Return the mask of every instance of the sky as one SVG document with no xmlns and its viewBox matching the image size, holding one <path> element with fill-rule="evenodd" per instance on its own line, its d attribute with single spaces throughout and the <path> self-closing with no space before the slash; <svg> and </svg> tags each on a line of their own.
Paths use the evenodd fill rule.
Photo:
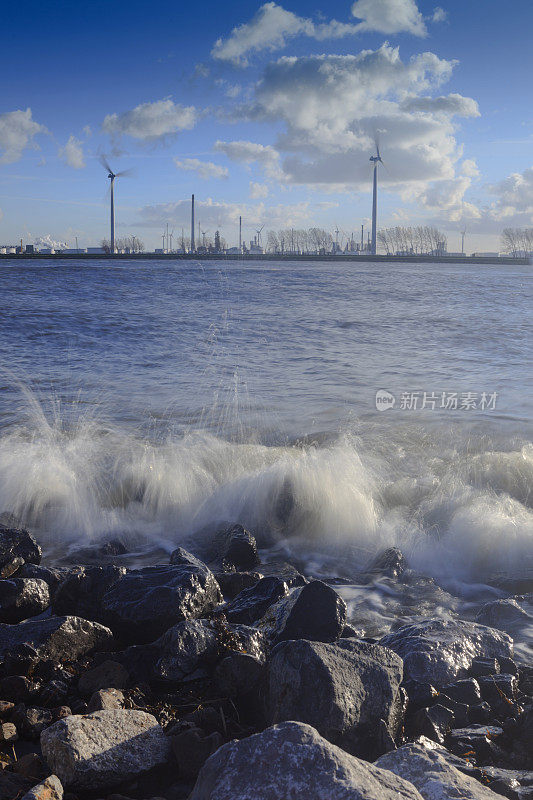
<svg viewBox="0 0 533 800">
<path fill-rule="evenodd" d="M 527 0 L 381 0 L 332 0 L 267 2 L 185 3 L 96 0 L 89 4 L 21 1 L 4 9 L 4 33 L 0 55 L 0 244 L 62 242 L 70 246 L 97 246 L 109 233 L 108 179 L 98 157 L 105 153 L 115 172 L 132 168 L 132 174 L 116 180 L 117 236 L 139 236 L 148 250 L 160 246 L 167 222 L 177 238 L 190 227 L 190 194 L 195 192 L 200 226 L 211 237 L 218 228 L 231 246 L 237 243 L 240 214 L 246 240 L 264 225 L 267 229 L 322 227 L 345 238 L 370 223 L 373 140 L 378 135 L 385 167 L 380 168 L 379 226 L 432 224 L 447 232 L 449 250 L 460 250 L 461 230 L 466 230 L 467 252 L 499 250 L 502 228 L 533 226 L 533 54 L 531 44 L 533 2 Z"/>
</svg>

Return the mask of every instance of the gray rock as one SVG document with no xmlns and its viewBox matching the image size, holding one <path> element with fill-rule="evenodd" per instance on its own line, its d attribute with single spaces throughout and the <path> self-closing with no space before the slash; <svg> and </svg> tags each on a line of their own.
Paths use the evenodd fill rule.
<svg viewBox="0 0 533 800">
<path fill-rule="evenodd" d="M 469 705 L 479 704 L 481 700 L 480 686 L 477 680 L 471 678 L 460 680 L 442 687 L 441 692 L 451 699 Z"/>
<path fill-rule="evenodd" d="M 287 597 L 289 593 L 287 584 L 279 578 L 273 576 L 262 578 L 252 587 L 245 589 L 230 603 L 224 608 L 224 613 L 230 622 L 240 623 L 250 625 L 262 618 L 271 606 L 282 598 Z"/>
<path fill-rule="evenodd" d="M 39 579 L 30 579 L 12 578 L 5 580 L 0 580 L 0 622 L 14 624 L 41 613 L 50 606 L 50 595 L 47 583 Z"/>
<path fill-rule="evenodd" d="M 232 741 L 218 749 L 203 765 L 189 800 L 317 800 L 420 800 L 421 796 L 411 783 L 350 755 L 324 739 L 311 726 L 295 722 L 286 722 L 244 739 Z"/>
<path fill-rule="evenodd" d="M 432 749 L 419 744 L 408 744 L 394 751 L 383 755 L 375 762 L 375 766 L 388 770 L 414 785 L 425 800 L 492 800 L 501 800 L 501 796 L 495 793 L 473 778 L 461 772 L 449 763 L 440 753 L 437 749 Z"/>
<path fill-rule="evenodd" d="M 24 622 L 14 626 L 0 623 L 0 658 L 3 658 L 17 646 L 28 643 L 34 648 L 40 659 L 48 659 L 57 662 L 64 660 L 73 661 L 84 655 L 96 650 L 103 650 L 112 646 L 113 638 L 111 631 L 102 625 L 76 617 L 50 617 L 46 619 Z"/>
<path fill-rule="evenodd" d="M 454 721 L 454 713 L 439 702 L 431 707 L 419 710 L 414 716 L 412 721 L 411 726 L 416 732 L 440 744 L 443 744 L 447 733 L 451 728 Z"/>
<path fill-rule="evenodd" d="M 110 689 L 101 689 L 95 692 L 91 697 L 87 705 L 87 712 L 89 713 L 97 711 L 121 708 L 124 706 L 124 695 L 119 689 L 108 688 Z"/>
<path fill-rule="evenodd" d="M 207 759 L 211 755 L 223 744 L 221 733 L 214 732 L 206 736 L 200 728 L 192 727 L 182 731 L 172 737 L 172 749 L 177 763 L 180 776 L 187 779 L 196 778 L 201 768 Z"/>
<path fill-rule="evenodd" d="M 83 673 L 80 678 L 78 684 L 79 691 L 84 695 L 89 695 L 96 691 L 109 688 L 122 689 L 127 687 L 129 682 L 129 674 L 122 664 L 116 661 L 110 660 L 106 660 L 94 668 Z"/>
<path fill-rule="evenodd" d="M 63 787 L 59 779 L 56 775 L 51 775 L 33 788 L 23 796 L 22 800 L 62 800 L 63 796 Z"/>
<path fill-rule="evenodd" d="M 212 572 L 202 563 L 194 559 L 193 563 L 182 563 L 177 565 L 148 567 L 131 571 L 121 577 L 103 596 L 101 601 L 102 617 L 113 631 L 125 641 L 140 643 L 153 641 L 178 622 L 199 617 L 208 613 L 223 599 L 220 590 Z"/>
<path fill-rule="evenodd" d="M 69 572 L 69 568 L 49 568 L 29 563 L 21 567 L 16 574 L 16 578 L 30 578 L 43 580 L 48 584 L 50 594 L 52 597 L 60 584 L 67 576 Z"/>
<path fill-rule="evenodd" d="M 532 621 L 533 618 L 513 599 L 502 599 L 492 601 L 484 605 L 476 616 L 476 622 L 501 630 L 512 630 L 525 624 Z"/>
<path fill-rule="evenodd" d="M 26 530 L 8 526 L 0 523 L 0 577 L 9 577 L 13 572 L 12 565 L 17 569 L 25 563 L 40 564 L 42 554 L 41 549 L 32 535 Z"/>
<path fill-rule="evenodd" d="M 481 656 L 486 658 L 513 657 L 513 641 L 507 634 L 473 623 L 456 620 L 434 619 L 423 619 L 404 626 L 382 638 L 381 644 L 393 650 L 402 657 L 404 664 L 404 673 L 407 680 L 414 680 L 424 683 L 429 683 L 438 688 L 466 676 L 474 658 Z"/>
<path fill-rule="evenodd" d="M 167 631 L 160 639 L 153 643 L 154 649 L 159 655 L 153 667 L 152 676 L 162 682 L 178 683 L 184 679 L 205 676 L 224 656 L 233 651 L 250 654 L 260 661 L 265 661 L 266 642 L 263 634 L 256 629 L 240 625 L 228 625 L 219 620 L 210 621 L 204 620 L 190 620 L 178 624 Z"/>
<path fill-rule="evenodd" d="M 294 639 L 306 639 L 316 641 L 330 642 L 339 638 L 346 622 L 346 603 L 329 585 L 316 580 L 292 591 L 290 595 L 280 600 L 269 608 L 266 614 L 257 624 L 270 638 L 273 643 Z"/>
<path fill-rule="evenodd" d="M 268 669 L 268 720 L 272 723 L 288 720 L 297 720 L 312 725 L 328 740 L 348 751 L 367 758 L 385 752 L 382 739 L 383 726 L 388 735 L 388 743 L 396 737 L 404 711 L 403 693 L 400 689 L 403 673 L 401 660 L 395 653 L 380 646 L 347 639 L 332 644 L 295 640 L 279 644 L 273 652 Z"/>
<path fill-rule="evenodd" d="M 171 744 L 154 717 L 142 711 L 116 709 L 99 711 L 81 716 L 66 717 L 45 730 L 41 736 L 42 752 L 49 766 L 59 777 L 64 786 L 87 790 L 106 789 L 136 777 L 166 763 L 169 757 Z"/>
</svg>

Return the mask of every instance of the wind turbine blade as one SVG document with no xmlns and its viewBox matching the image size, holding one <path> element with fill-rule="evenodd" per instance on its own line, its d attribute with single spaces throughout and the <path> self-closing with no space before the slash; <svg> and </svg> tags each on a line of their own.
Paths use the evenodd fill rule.
<svg viewBox="0 0 533 800">
<path fill-rule="evenodd" d="M 105 155 L 101 154 L 99 157 L 99 160 L 102 165 L 109 173 L 113 174 L 113 172 L 107 160 Z"/>
<path fill-rule="evenodd" d="M 116 173 L 116 177 L 132 176 L 134 174 L 134 170 L 133 168 L 129 168 L 127 169 Z"/>
</svg>

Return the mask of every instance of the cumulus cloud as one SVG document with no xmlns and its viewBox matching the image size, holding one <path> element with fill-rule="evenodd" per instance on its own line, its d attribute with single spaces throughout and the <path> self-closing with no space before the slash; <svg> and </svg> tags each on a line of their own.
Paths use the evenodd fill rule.
<svg viewBox="0 0 533 800">
<path fill-rule="evenodd" d="M 447 13 L 444 9 L 440 7 L 436 7 L 431 17 L 431 21 L 435 23 L 440 23 L 446 21 L 448 17 Z"/>
<path fill-rule="evenodd" d="M 81 169 L 86 166 L 83 149 L 83 143 L 72 134 L 65 145 L 59 149 L 58 155 L 67 165 L 75 169 Z"/>
<path fill-rule="evenodd" d="M 229 228 L 237 229 L 240 215 L 246 221 L 246 225 L 266 225 L 272 227 L 296 226 L 313 217 L 313 208 L 309 202 L 302 202 L 294 204 L 284 204 L 268 206 L 264 203 L 250 204 L 240 204 L 218 201 L 209 198 L 204 201 L 196 200 L 196 217 L 204 227 Z M 140 209 L 138 226 L 143 227 L 153 227 L 158 228 L 167 223 L 188 228 L 190 224 L 190 201 L 185 200 L 174 203 L 160 204 L 146 206 Z"/>
<path fill-rule="evenodd" d="M 202 161 L 195 158 L 187 158 L 183 159 L 175 158 L 174 162 L 177 168 L 186 171 L 196 172 L 200 178 L 206 180 L 214 178 L 219 179 L 228 178 L 229 172 L 227 168 L 211 162 Z"/>
<path fill-rule="evenodd" d="M 20 159 L 24 150 L 28 148 L 39 149 L 34 140 L 35 136 L 48 132 L 45 126 L 33 121 L 31 108 L 24 110 L 17 110 L 0 114 L 0 163 L 7 164 L 16 162 Z"/>
<path fill-rule="evenodd" d="M 143 103 L 128 111 L 120 114 L 114 113 L 105 117 L 102 127 L 104 132 L 115 136 L 126 135 L 142 141 L 154 141 L 194 127 L 198 116 L 195 108 L 191 106 L 186 107 L 174 103 L 170 98 L 158 101 Z"/>
<path fill-rule="evenodd" d="M 250 181 L 250 197 L 253 199 L 263 199 L 269 196 L 269 189 L 267 185 L 256 182 Z"/>
<path fill-rule="evenodd" d="M 231 141 L 227 142 L 219 140 L 214 143 L 214 150 L 225 154 L 230 160 L 248 165 L 256 163 L 262 166 L 269 177 L 276 178 L 281 178 L 280 165 L 279 167 L 280 156 L 276 149 L 270 145 L 264 145 L 244 140 Z"/>
<path fill-rule="evenodd" d="M 488 187 L 490 193 L 494 195 L 497 199 L 491 210 L 492 214 L 502 220 L 514 218 L 517 224 L 533 224 L 533 166 L 520 173 L 513 173 L 501 181 Z"/>
<path fill-rule="evenodd" d="M 472 118 L 480 116 L 478 103 L 474 99 L 466 97 L 456 93 L 445 96 L 433 97 L 426 96 L 416 97 L 408 97 L 403 100 L 400 106 L 402 110 L 409 112 L 419 112 L 426 113 L 443 114 L 447 116 L 460 116 L 466 118 L 470 117 Z"/>
<path fill-rule="evenodd" d="M 358 27 L 360 31 L 376 32 L 388 35 L 403 33 L 408 33 L 416 36 L 423 37 L 427 35 L 427 31 L 423 17 L 417 6 L 415 0 L 356 0 L 352 7 L 352 16 L 362 20 Z"/>
</svg>

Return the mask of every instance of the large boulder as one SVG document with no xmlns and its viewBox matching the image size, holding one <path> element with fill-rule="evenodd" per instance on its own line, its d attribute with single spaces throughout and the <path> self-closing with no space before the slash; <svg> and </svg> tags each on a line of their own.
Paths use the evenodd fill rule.
<svg viewBox="0 0 533 800">
<path fill-rule="evenodd" d="M 153 643 L 158 656 L 152 670 L 153 678 L 166 683 L 178 683 L 187 678 L 205 677 L 223 657 L 232 652 L 249 654 L 262 663 L 265 659 L 265 638 L 257 629 L 241 625 L 227 625 L 221 620 L 210 621 L 204 620 L 188 620 L 172 627 L 160 639 Z"/>
<path fill-rule="evenodd" d="M 99 624 L 76 617 L 50 617 L 45 619 L 23 622 L 16 625 L 0 624 L 0 659 L 3 659 L 21 645 L 29 644 L 36 651 L 39 658 L 59 662 L 65 660 L 73 661 L 93 651 L 109 649 L 113 642 L 112 632 L 107 628 Z"/>
<path fill-rule="evenodd" d="M 400 688 L 403 674 L 401 658 L 387 648 L 350 639 L 342 639 L 335 643 L 323 643 L 300 640 L 288 641 L 277 646 L 273 651 L 268 670 L 268 683 L 267 715 L 271 724 L 285 720 L 297 720 L 312 725 L 328 740 L 352 753 L 367 758 L 372 758 L 393 746 L 404 712 L 403 692 Z"/>
<path fill-rule="evenodd" d="M 414 743 L 406 745 L 382 756 L 375 762 L 375 766 L 388 770 L 410 782 L 416 787 L 425 800 L 493 800 L 501 800 L 501 796 L 485 786 L 474 778 L 463 773 L 450 763 L 450 760 L 441 754 L 440 749 L 433 748 L 426 738 L 425 744 Z"/>
<path fill-rule="evenodd" d="M 240 592 L 224 609 L 224 613 L 230 622 L 246 624 L 250 625 L 262 618 L 271 606 L 282 598 L 288 596 L 289 592 L 287 584 L 279 578 L 272 576 L 260 579 L 255 585 Z"/>
<path fill-rule="evenodd" d="M 14 624 L 41 613 L 50 606 L 50 595 L 47 583 L 41 579 L 19 578 L 13 578 L 5 580 L 0 580 L 0 622 Z"/>
<path fill-rule="evenodd" d="M 74 615 L 95 621 L 102 622 L 101 600 L 106 591 L 116 584 L 118 580 L 126 574 L 126 568 L 112 565 L 105 566 L 77 566 L 68 571 L 54 593 L 53 604 L 54 613 L 62 615 Z"/>
<path fill-rule="evenodd" d="M 406 680 L 429 684 L 438 688 L 459 678 L 466 677 L 474 659 L 480 656 L 493 658 L 512 657 L 513 651 L 513 640 L 506 634 L 475 623 L 449 619 L 422 619 L 404 626 L 382 638 L 380 644 L 393 650 L 400 655 L 404 663 L 404 673 Z"/>
<path fill-rule="evenodd" d="M 521 627 L 531 622 L 533 618 L 526 610 L 519 605 L 515 599 L 502 599 L 492 601 L 484 605 L 476 616 L 476 622 L 501 630 L 512 630 Z"/>
<path fill-rule="evenodd" d="M 60 779 L 63 785 L 74 789 L 87 790 L 107 789 L 140 775 L 166 763 L 170 755 L 171 743 L 153 716 L 138 710 L 113 709 L 66 717 L 41 733 L 41 748 L 48 765 Z"/>
<path fill-rule="evenodd" d="M 178 622 L 207 615 L 222 599 L 221 592 L 212 572 L 202 563 L 194 559 L 193 563 L 184 563 L 167 566 L 153 566 L 127 572 L 103 595 L 100 604 L 103 621 L 123 640 L 139 643 L 153 641 Z"/>
<path fill-rule="evenodd" d="M 239 741 L 234 740 L 218 749 L 203 765 L 189 800 L 293 800 L 393 800 L 421 800 L 421 796 L 411 783 L 350 755 L 324 739 L 311 726 L 295 722 L 286 722 Z"/>
<path fill-rule="evenodd" d="M 0 523 L 0 578 L 10 577 L 21 566 L 26 563 L 40 564 L 42 553 L 41 549 L 32 535 L 26 530 L 8 526 Z"/>
<path fill-rule="evenodd" d="M 292 591 L 290 595 L 281 599 L 269 608 L 264 617 L 258 622 L 258 626 L 267 634 L 273 643 L 294 639 L 306 639 L 316 641 L 331 642 L 339 638 L 346 622 L 347 609 L 344 601 L 328 584 L 315 580 Z"/>
</svg>

